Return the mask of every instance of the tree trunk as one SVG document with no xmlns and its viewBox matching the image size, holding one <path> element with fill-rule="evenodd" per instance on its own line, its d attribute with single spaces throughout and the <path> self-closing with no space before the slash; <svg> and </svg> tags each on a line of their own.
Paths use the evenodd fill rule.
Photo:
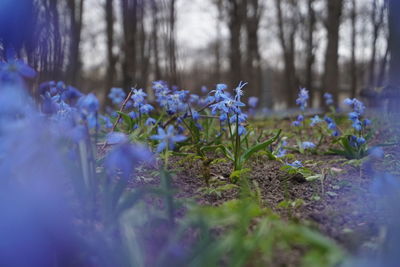
<svg viewBox="0 0 400 267">
<path fill-rule="evenodd" d="M 314 0 L 308 0 L 307 4 L 308 24 L 307 32 L 306 57 L 306 76 L 305 87 L 309 90 L 310 96 L 310 105 L 312 108 L 315 95 L 315 94 L 313 86 L 313 66 L 315 61 L 314 46 L 314 33 L 315 29 L 316 19 L 315 11 L 313 6 L 314 2 Z"/>
<path fill-rule="evenodd" d="M 356 29 L 357 9 L 356 0 L 352 0 L 351 22 L 351 67 L 350 65 L 351 71 L 350 70 L 351 80 L 351 98 L 355 98 L 357 94 L 357 73 L 356 52 L 357 45 L 356 41 L 357 35 Z"/>
<path fill-rule="evenodd" d="M 246 31 L 247 37 L 247 52 L 246 63 L 247 79 L 249 83 L 251 90 L 250 92 L 255 96 L 260 97 L 262 92 L 261 83 L 261 78 L 262 73 L 261 68 L 261 58 L 259 48 L 259 38 L 258 33 L 262 9 L 260 5 L 259 0 L 248 0 L 247 7 Z"/>
<path fill-rule="evenodd" d="M 342 12 L 343 0 L 326 0 L 328 15 L 325 25 L 327 30 L 327 45 L 325 57 L 325 70 L 323 84 L 323 88 L 333 95 L 334 100 L 336 105 L 338 103 L 339 89 L 339 80 L 338 59 L 339 37 L 339 31 L 341 19 Z"/>
<path fill-rule="evenodd" d="M 217 27 L 216 33 L 217 31 L 217 37 L 216 37 L 214 50 L 215 56 L 215 60 L 214 75 L 213 79 L 215 83 L 220 83 L 222 79 L 221 75 L 222 69 L 221 65 L 222 57 L 221 53 L 222 43 L 222 25 L 221 25 L 223 21 L 223 0 L 216 0 L 217 12 L 218 12 L 217 19 Z"/>
<path fill-rule="evenodd" d="M 106 0 L 105 7 L 106 30 L 107 46 L 107 60 L 108 62 L 106 78 L 106 90 L 107 94 L 114 83 L 116 70 L 116 57 L 113 52 L 114 42 L 114 9 L 113 0 Z"/>
<path fill-rule="evenodd" d="M 230 34 L 229 41 L 229 55 L 230 77 L 230 82 L 232 86 L 236 85 L 241 81 L 242 77 L 242 60 L 240 43 L 241 39 L 241 32 L 243 21 L 243 2 L 240 0 L 228 0 L 228 15 L 229 17 L 228 26 Z"/>
<path fill-rule="evenodd" d="M 80 47 L 81 37 L 83 18 L 83 14 L 84 0 L 69 0 L 68 5 L 70 13 L 70 36 L 69 59 L 69 82 L 72 84 L 76 84 L 78 78 L 77 76 L 81 69 Z"/>
<path fill-rule="evenodd" d="M 277 12 L 278 26 L 279 34 L 279 38 L 283 54 L 284 64 L 284 70 L 285 78 L 284 76 L 285 84 L 285 92 L 287 100 L 287 107 L 294 107 L 295 105 L 296 94 L 295 93 L 298 89 L 298 84 L 296 76 L 295 59 L 295 35 L 297 28 L 294 20 L 290 24 L 289 33 L 286 32 L 284 26 L 282 7 L 282 3 L 281 0 L 275 0 L 275 4 Z M 296 7 L 295 1 L 290 1 L 291 7 L 294 10 Z"/>
<path fill-rule="evenodd" d="M 373 87 L 376 85 L 376 78 L 375 80 L 376 74 L 376 59 L 377 43 L 379 36 L 380 30 L 383 23 L 384 14 L 384 10 L 385 6 L 383 4 L 379 10 L 377 0 L 374 0 L 372 9 L 371 14 L 371 20 L 373 24 L 373 31 L 371 47 L 371 56 L 369 68 L 369 77 L 368 86 Z"/>
<path fill-rule="evenodd" d="M 169 58 L 169 64 L 170 80 L 171 84 L 176 85 L 178 84 L 177 67 L 176 43 L 176 35 L 175 31 L 176 21 L 176 0 L 170 0 L 169 11 L 169 38 L 168 42 L 169 44 L 168 48 Z"/>
<path fill-rule="evenodd" d="M 136 51 L 137 47 L 136 45 L 137 37 L 137 8 L 138 0 L 121 0 L 122 18 L 123 30 L 124 36 L 123 49 L 124 53 L 124 57 L 122 65 L 123 81 L 123 87 L 127 90 L 131 87 L 135 85 L 136 80 L 137 64 L 137 55 Z"/>
<path fill-rule="evenodd" d="M 389 71 L 389 75 L 388 80 L 389 84 L 388 89 L 386 94 L 389 99 L 389 109 L 393 112 L 399 112 L 398 105 L 399 98 L 400 92 L 400 49 L 399 51 L 400 43 L 400 24 L 398 18 L 398 12 L 400 9 L 400 1 L 396 0 L 388 0 L 389 8 L 389 48 L 390 54 Z"/>
<path fill-rule="evenodd" d="M 159 46 L 159 34 L 158 30 L 159 26 L 159 16 L 158 3 L 156 0 L 152 0 L 151 2 L 152 12 L 152 47 L 154 70 L 155 79 L 158 80 L 162 79 L 161 67 L 160 67 Z"/>
</svg>

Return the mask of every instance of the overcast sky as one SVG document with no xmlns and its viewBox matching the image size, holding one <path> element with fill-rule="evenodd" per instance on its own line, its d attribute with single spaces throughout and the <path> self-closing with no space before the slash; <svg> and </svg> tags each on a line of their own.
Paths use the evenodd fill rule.
<svg viewBox="0 0 400 267">
<path fill-rule="evenodd" d="M 214 40 L 216 36 L 216 26 L 217 10 L 210 0 L 177 0 L 177 40 L 181 65 L 190 62 L 191 58 L 202 57 L 200 53 L 193 53 L 194 50 L 200 50 L 207 47 L 211 40 Z M 85 68 L 91 68 L 101 66 L 106 56 L 105 41 L 105 30 L 104 11 L 102 6 L 103 0 L 87 0 L 85 3 L 85 12 L 87 12 L 84 23 L 82 52 L 84 65 Z M 275 15 L 273 2 L 268 0 L 265 15 L 261 22 L 259 34 L 260 36 L 260 49 L 263 59 L 267 60 L 268 64 L 275 66 L 282 63 L 275 25 Z M 339 53 L 341 61 L 350 55 L 350 29 L 348 21 L 341 26 L 341 37 Z M 325 30 L 321 30 L 317 32 L 316 38 L 318 45 L 316 65 L 322 67 L 323 59 L 326 43 Z M 369 39 L 359 39 L 357 53 L 358 58 L 369 58 Z M 369 23 L 360 19 L 358 23 L 358 30 L 363 32 Z M 225 25 L 222 25 L 223 38 L 228 36 L 228 32 Z M 385 45 L 381 44 L 377 47 L 381 54 Z M 323 12 L 325 6 L 321 6 L 319 13 Z M 117 36 L 121 28 L 116 26 Z M 345 15 L 347 11 L 346 5 L 344 11 Z M 298 43 L 299 49 L 303 43 Z M 121 25 L 119 21 L 116 25 Z M 120 53 L 117 49 L 115 52 Z"/>
<path fill-rule="evenodd" d="M 207 46 L 210 41 L 216 37 L 216 9 L 206 0 L 191 0 L 189 1 L 177 1 L 177 37 L 178 47 L 187 50 L 200 49 Z M 82 53 L 84 58 L 84 63 L 85 67 L 89 68 L 101 65 L 105 57 L 106 52 L 104 31 L 105 27 L 104 16 L 102 6 L 103 1 L 95 0 L 87 0 L 85 5 L 85 10 L 88 14 L 85 18 L 84 24 Z M 116 27 L 116 31 L 120 31 L 120 27 Z M 226 30 L 223 31 L 226 35 Z"/>
</svg>

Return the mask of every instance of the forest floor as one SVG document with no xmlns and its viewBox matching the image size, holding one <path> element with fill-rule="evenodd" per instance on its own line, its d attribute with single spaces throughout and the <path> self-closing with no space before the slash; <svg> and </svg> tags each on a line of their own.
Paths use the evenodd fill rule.
<svg viewBox="0 0 400 267">
<path fill-rule="evenodd" d="M 352 162 L 340 156 L 317 154 L 307 154 L 293 153 L 294 159 L 302 161 L 306 167 L 317 173 L 323 173 L 323 179 L 310 182 L 299 176 L 290 176 L 285 172 L 281 170 L 282 162 L 271 160 L 265 155 L 254 155 L 246 167 L 251 170 L 248 175 L 249 182 L 259 188 L 264 205 L 286 220 L 291 220 L 310 227 L 333 239 L 350 254 L 369 253 L 375 242 L 378 239 L 386 219 L 380 215 L 379 206 L 374 200 L 371 190 L 374 179 L 368 164 L 363 164 L 368 160 Z M 223 160 L 217 164 L 211 165 L 211 175 L 213 179 L 211 186 L 207 187 L 202 175 L 202 164 L 200 160 L 189 160 L 175 155 L 171 160 L 171 168 L 175 173 L 173 180 L 173 186 L 176 192 L 175 197 L 182 199 L 194 200 L 201 205 L 211 205 L 216 206 L 228 201 L 239 197 L 239 189 L 234 187 L 217 193 L 205 189 L 222 184 L 231 184 L 230 177 L 233 168 L 231 163 Z M 147 171 L 138 174 L 132 182 L 133 187 L 159 184 L 159 178 L 148 175 Z M 388 164 L 386 160 L 379 160 L 374 162 L 374 169 L 386 169 Z M 294 266 L 296 261 L 289 258 L 275 266 Z M 399 147 L 385 148 L 385 154 L 394 154 Z M 376 133 L 375 144 L 384 137 L 385 133 Z"/>
</svg>

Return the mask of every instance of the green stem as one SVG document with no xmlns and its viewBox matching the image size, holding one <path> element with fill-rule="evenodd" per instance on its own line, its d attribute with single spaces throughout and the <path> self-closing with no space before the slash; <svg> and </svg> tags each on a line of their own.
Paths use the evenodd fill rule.
<svg viewBox="0 0 400 267">
<path fill-rule="evenodd" d="M 236 137 L 235 154 L 235 170 L 238 170 L 239 168 L 238 164 L 239 158 L 240 141 L 239 130 L 239 123 L 238 114 L 236 114 Z"/>
</svg>

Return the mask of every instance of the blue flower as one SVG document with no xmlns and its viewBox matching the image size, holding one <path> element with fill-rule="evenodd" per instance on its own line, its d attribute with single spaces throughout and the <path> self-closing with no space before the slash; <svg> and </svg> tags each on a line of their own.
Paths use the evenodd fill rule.
<svg viewBox="0 0 400 267">
<path fill-rule="evenodd" d="M 175 146 L 175 143 L 180 142 L 181 142 L 187 139 L 188 138 L 182 135 L 175 135 L 175 130 L 174 128 L 171 124 L 166 131 L 162 128 L 160 128 L 159 126 L 157 135 L 150 136 L 152 140 L 159 140 L 160 142 L 157 147 L 157 152 L 159 153 L 168 148 L 168 149 L 173 150 Z"/>
<path fill-rule="evenodd" d="M 355 112 L 351 112 L 348 114 L 348 117 L 351 121 L 356 122 L 354 121 L 358 120 L 359 116 L 359 114 Z"/>
<path fill-rule="evenodd" d="M 364 111 L 365 111 L 365 107 L 363 103 L 357 99 L 355 98 L 352 99 L 346 98 L 344 101 L 345 104 L 353 107 L 354 112 L 356 112 L 359 116 L 363 115 Z"/>
<path fill-rule="evenodd" d="M 290 164 L 291 163 L 286 164 L 292 167 L 297 169 L 298 168 L 302 168 L 303 166 L 301 161 L 296 160 L 295 162 L 294 160 L 294 162 Z"/>
<path fill-rule="evenodd" d="M 328 129 L 333 130 L 335 130 L 337 127 L 335 123 L 333 122 L 332 122 L 328 124 Z"/>
<path fill-rule="evenodd" d="M 106 156 L 105 163 L 105 167 L 109 175 L 115 175 L 120 174 L 122 178 L 127 179 L 132 174 L 134 170 L 140 163 L 149 162 L 153 161 L 153 156 L 151 152 L 146 147 L 139 145 L 133 145 L 125 142 L 118 145 Z"/>
<path fill-rule="evenodd" d="M 199 117 L 200 119 L 200 114 L 196 111 L 192 111 L 192 117 L 194 121 L 198 121 Z"/>
<path fill-rule="evenodd" d="M 75 101 L 79 99 L 79 98 L 83 96 L 83 95 L 77 88 L 70 86 L 68 86 L 66 90 L 62 92 L 61 98 L 65 101 L 71 102 L 70 103 Z"/>
<path fill-rule="evenodd" d="M 138 118 L 138 114 L 136 112 L 132 111 L 128 113 L 128 116 L 132 119 L 137 119 Z"/>
<path fill-rule="evenodd" d="M 201 88 L 201 92 L 204 94 L 208 93 L 208 90 L 206 86 L 202 86 Z"/>
<path fill-rule="evenodd" d="M 195 94 L 191 94 L 189 98 L 189 102 L 192 104 L 196 104 L 198 103 L 200 98 L 199 95 Z"/>
<path fill-rule="evenodd" d="M 99 107 L 99 102 L 96 96 L 92 93 L 89 94 L 81 97 L 78 101 L 78 107 L 89 113 L 94 113 L 98 111 Z"/>
<path fill-rule="evenodd" d="M 304 121 L 304 116 L 302 115 L 298 115 L 297 120 L 297 121 L 301 122 Z"/>
<path fill-rule="evenodd" d="M 358 137 L 357 140 L 358 145 L 362 145 L 366 143 L 366 142 L 365 138 L 361 137 Z"/>
<path fill-rule="evenodd" d="M 370 124 L 372 123 L 371 120 L 367 119 L 366 119 L 363 121 L 363 125 L 366 126 L 372 125 Z"/>
<path fill-rule="evenodd" d="M 105 127 L 109 129 L 113 127 L 113 125 L 109 117 L 101 115 L 100 117 L 103 121 L 105 123 Z"/>
<path fill-rule="evenodd" d="M 244 126 L 240 125 L 239 124 L 238 131 L 238 135 L 241 136 L 247 132 Z"/>
<path fill-rule="evenodd" d="M 311 121 L 310 126 L 312 126 L 312 127 L 322 122 L 321 118 L 317 115 L 315 115 L 312 119 L 311 117 Z"/>
<path fill-rule="evenodd" d="M 147 96 L 146 92 L 145 94 L 142 89 L 132 89 L 133 94 L 132 94 L 131 98 L 134 102 L 134 106 L 137 107 L 138 107 L 143 104 L 144 104 L 145 98 Z"/>
<path fill-rule="evenodd" d="M 276 157 L 281 158 L 285 156 L 287 152 L 287 150 L 282 148 L 281 147 L 278 151 L 278 154 L 277 152 Z"/>
<path fill-rule="evenodd" d="M 154 81 L 152 84 L 152 89 L 156 91 L 168 90 L 168 86 L 166 82 L 161 80 L 157 81 Z"/>
<path fill-rule="evenodd" d="M 146 127 L 147 126 L 155 125 L 156 124 L 156 120 L 153 118 L 148 118 L 145 123 Z"/>
<path fill-rule="evenodd" d="M 332 94 L 328 93 L 324 93 L 324 96 L 326 105 L 332 105 L 333 103 L 333 98 Z"/>
<path fill-rule="evenodd" d="M 346 98 L 344 101 L 345 104 L 350 106 L 351 105 L 353 104 L 353 100 L 349 98 Z"/>
<path fill-rule="evenodd" d="M 362 125 L 361 120 L 360 122 L 357 118 L 357 120 L 353 122 L 352 127 L 357 131 L 361 131 L 362 129 Z"/>
<path fill-rule="evenodd" d="M 215 102 L 216 101 L 221 101 L 226 98 L 225 90 L 227 89 L 227 85 L 225 84 L 217 84 L 216 87 L 216 89 L 211 91 L 210 93 L 214 93 Z"/>
<path fill-rule="evenodd" d="M 112 132 L 108 134 L 106 138 L 108 144 L 113 145 L 120 144 L 128 142 L 128 138 L 124 133 L 118 132 Z"/>
<path fill-rule="evenodd" d="M 245 85 L 246 87 L 247 83 L 241 81 L 237 87 L 235 89 L 235 99 L 238 101 L 240 101 L 241 96 L 245 95 L 244 94 L 243 90 L 242 90 Z"/>
<path fill-rule="evenodd" d="M 150 112 L 150 111 L 154 110 L 154 107 L 152 105 L 148 104 L 145 104 L 141 106 L 140 107 L 139 109 L 142 114 L 149 114 Z"/>
<path fill-rule="evenodd" d="M 236 123 L 237 120 L 237 118 L 239 123 L 244 123 L 247 119 L 247 115 L 243 113 L 239 113 L 241 114 L 233 115 L 230 117 L 230 122 L 231 124 Z"/>
<path fill-rule="evenodd" d="M 327 124 L 334 122 L 333 119 L 327 116 L 325 116 L 324 119 Z"/>
<path fill-rule="evenodd" d="M 259 98 L 252 96 L 253 97 L 249 97 L 248 102 L 249 107 L 254 108 L 256 108 L 257 104 L 258 104 Z"/>
<path fill-rule="evenodd" d="M 303 88 L 301 88 L 299 94 L 298 93 L 298 98 L 296 100 L 296 104 L 299 105 L 301 110 L 303 110 L 308 106 L 307 101 L 309 98 L 309 94 L 307 89 Z"/>
<path fill-rule="evenodd" d="M 311 142 L 307 141 L 303 141 L 305 142 L 302 142 L 302 145 L 304 149 L 310 149 L 315 148 L 315 144 Z"/>
<path fill-rule="evenodd" d="M 126 94 L 123 90 L 122 88 L 111 88 L 111 90 L 108 96 L 112 101 L 112 103 L 117 105 L 122 103 L 125 100 Z"/>
<path fill-rule="evenodd" d="M 300 122 L 296 120 L 297 121 L 293 121 L 292 124 L 294 127 L 299 127 L 301 124 L 301 122 Z"/>
<path fill-rule="evenodd" d="M 9 48 L 7 55 L 7 62 L 1 62 L 0 60 L 0 78 L 3 80 L 13 81 L 17 81 L 21 78 L 32 78 L 36 76 L 36 72 L 29 66 L 21 60 L 15 58 L 16 54 L 14 50 L 10 49 Z"/>
</svg>

